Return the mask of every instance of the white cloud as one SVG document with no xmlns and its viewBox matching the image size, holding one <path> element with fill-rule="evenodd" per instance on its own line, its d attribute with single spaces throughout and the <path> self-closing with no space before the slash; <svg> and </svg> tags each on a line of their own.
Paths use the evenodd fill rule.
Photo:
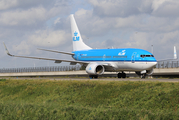
<svg viewBox="0 0 179 120">
<path fill-rule="evenodd" d="M 135 13 L 139 11 L 137 7 L 135 6 L 139 6 L 139 2 L 138 1 L 120 0 L 89 0 L 89 2 L 93 5 L 94 9 L 94 14 L 96 14 L 102 16 L 109 16 L 113 17 L 120 16 L 125 17 Z"/>
<path fill-rule="evenodd" d="M 69 6 L 63 6 L 61 5 L 66 3 L 64 2 L 56 4 L 55 4 L 52 6 L 46 8 L 46 7 L 40 4 L 33 7 L 27 7 L 27 9 L 25 9 L 21 7 L 3 11 L 0 14 L 0 26 L 25 26 L 23 25 L 29 26 L 33 26 L 31 25 L 38 26 L 36 25 L 43 23 L 41 22 L 45 22 L 50 19 L 57 16 L 57 15 L 62 14 L 68 14 L 69 12 Z M 22 3 L 26 4 L 29 2 L 24 2 Z M 19 5 L 20 3 L 20 1 L 22 0 L 18 0 Z M 40 1 L 42 0 L 38 0 Z M 33 1 L 32 2 L 33 4 Z"/>
<path fill-rule="evenodd" d="M 26 41 L 21 41 L 21 43 L 17 45 L 13 45 L 13 49 L 12 47 L 13 51 L 14 55 L 15 53 L 21 55 L 30 55 L 31 51 L 31 47 L 32 48 L 30 44 Z"/>
<path fill-rule="evenodd" d="M 88 10 L 83 9 L 79 9 L 75 14 L 75 15 L 80 16 L 82 16 L 88 13 Z"/>
<path fill-rule="evenodd" d="M 146 14 L 150 14 L 158 16 L 178 16 L 179 6 L 179 1 L 175 0 L 131 0 L 133 1 L 129 0 L 88 0 L 91 5 L 92 3 L 94 14 L 95 14 L 102 17 L 104 16 L 109 17 L 127 17 L 131 15 Z"/>
<path fill-rule="evenodd" d="M 65 33 L 67 32 L 62 31 L 58 30 L 60 31 L 46 30 L 38 30 L 40 31 L 36 31 L 35 34 L 29 36 L 28 41 L 32 44 L 36 46 L 44 46 L 42 47 L 48 46 L 52 47 L 61 46 L 66 43 L 68 39 L 71 34 Z"/>
<path fill-rule="evenodd" d="M 136 6 L 140 12 L 141 13 L 145 13 L 150 14 L 152 11 L 152 7 L 151 9 L 152 4 L 152 0 L 142 0 L 138 2 L 140 3 L 138 7 Z"/>
<path fill-rule="evenodd" d="M 0 10 L 8 9 L 8 8 L 12 7 L 17 6 L 18 3 L 17 0 L 0 0 Z"/>
<path fill-rule="evenodd" d="M 154 52 L 157 57 L 168 57 L 162 55 L 168 55 L 170 50 L 173 52 L 173 45 L 179 46 L 178 40 L 179 28 L 179 17 L 177 12 L 179 11 L 179 1 L 175 0 L 105 0 L 91 0 L 74 2 L 74 4 L 67 0 L 56 0 L 52 1 L 44 0 L 33 0 L 29 1 L 19 0 L 14 0 L 14 3 L 8 0 L 0 0 L 1 4 L 0 5 L 0 39 L 8 43 L 11 43 L 10 49 L 12 48 L 16 54 L 30 55 L 34 56 L 38 54 L 39 56 L 43 53 L 36 53 L 35 49 L 38 47 L 47 47 L 51 49 L 66 51 L 72 51 L 72 43 L 70 25 L 70 21 L 68 17 L 70 13 L 75 13 L 75 18 L 82 36 L 86 44 L 95 48 L 111 48 L 112 46 L 116 48 L 129 47 L 141 48 L 151 51 L 151 45 L 154 45 Z M 50 54 L 50 58 L 55 54 Z M 11 44 L 20 44 L 15 46 Z M 59 55 L 60 59 L 61 55 Z"/>
<path fill-rule="evenodd" d="M 155 11 L 164 3 L 168 1 L 172 1 L 170 0 L 153 0 L 152 7 L 153 11 Z"/>
<path fill-rule="evenodd" d="M 152 4 L 153 11 L 152 14 L 159 17 L 178 17 L 179 15 L 178 16 L 179 6 L 179 1 L 175 0 L 154 0 Z"/>
<path fill-rule="evenodd" d="M 54 22 L 54 24 L 60 23 L 60 17 L 58 17 Z"/>
<path fill-rule="evenodd" d="M 40 7 L 34 8 L 29 9 L 25 11 L 23 10 L 8 11 L 0 14 L 0 25 L 14 26 L 21 25 L 30 25 L 35 24 L 39 21 L 45 20 L 47 16 L 46 15 L 46 11 L 41 5 Z"/>
</svg>

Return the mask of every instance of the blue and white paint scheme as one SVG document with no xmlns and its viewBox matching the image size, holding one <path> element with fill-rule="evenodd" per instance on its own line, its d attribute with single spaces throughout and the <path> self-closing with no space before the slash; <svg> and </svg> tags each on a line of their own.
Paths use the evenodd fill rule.
<svg viewBox="0 0 179 120">
<path fill-rule="evenodd" d="M 4 43 L 7 54 L 14 57 L 19 57 L 36 59 L 49 60 L 55 61 L 55 63 L 68 62 L 72 65 L 74 65 L 78 63 L 82 65 L 86 66 L 86 71 L 92 79 L 93 78 L 97 78 L 99 74 L 100 75 L 101 75 L 105 72 L 118 72 L 117 76 L 119 77 L 117 78 L 125 78 L 126 76 L 125 71 L 133 71 L 142 78 L 146 78 L 146 75 L 151 75 L 153 72 L 153 68 L 156 66 L 157 62 L 153 55 L 149 52 L 145 50 L 141 49 L 130 48 L 110 49 L 93 49 L 84 43 L 79 30 L 78 28 L 73 14 L 69 17 L 71 17 L 71 28 L 72 36 L 73 48 L 73 52 L 64 52 L 51 50 L 43 49 L 38 49 L 41 50 L 65 54 L 70 55 L 71 55 L 74 60 L 66 60 L 54 59 L 46 58 L 32 57 L 22 56 L 12 55 L 8 52 L 7 48 Z M 177 59 L 176 47 L 174 47 L 174 59 Z"/>
<path fill-rule="evenodd" d="M 127 75 L 123 72 L 126 71 L 134 71 L 141 76 L 144 77 L 148 74 L 152 74 L 153 70 L 153 69 L 157 63 L 156 59 L 154 57 L 150 52 L 140 49 L 129 48 L 113 49 L 93 49 L 85 44 L 82 39 L 81 35 L 73 15 L 71 15 L 71 24 L 73 43 L 73 51 L 74 55 L 72 55 L 73 58 L 78 61 L 82 61 L 87 63 L 86 66 L 86 72 L 93 77 L 97 77 L 97 75 L 101 75 L 102 74 L 106 71 L 116 71 L 116 72 L 120 71 L 122 72 L 118 74 L 119 79 L 121 77 L 125 78 L 126 76 Z M 143 72 L 143 74 L 140 73 Z"/>
</svg>

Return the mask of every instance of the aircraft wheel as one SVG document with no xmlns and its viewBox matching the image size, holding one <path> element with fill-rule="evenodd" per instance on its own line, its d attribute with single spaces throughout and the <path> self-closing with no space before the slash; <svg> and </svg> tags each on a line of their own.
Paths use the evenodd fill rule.
<svg viewBox="0 0 179 120">
<path fill-rule="evenodd" d="M 97 79 L 98 77 L 98 75 L 94 75 L 94 78 Z"/>
<path fill-rule="evenodd" d="M 118 78 L 121 78 L 122 74 L 120 73 L 117 74 Z"/>
<path fill-rule="evenodd" d="M 89 75 L 90 80 L 91 79 L 95 79 L 93 78 L 97 79 L 98 77 L 98 75 Z"/>
<path fill-rule="evenodd" d="M 122 78 L 126 78 L 126 74 L 124 73 L 122 73 Z"/>
<path fill-rule="evenodd" d="M 92 79 L 93 79 L 93 75 L 89 75 L 89 78 Z"/>
</svg>

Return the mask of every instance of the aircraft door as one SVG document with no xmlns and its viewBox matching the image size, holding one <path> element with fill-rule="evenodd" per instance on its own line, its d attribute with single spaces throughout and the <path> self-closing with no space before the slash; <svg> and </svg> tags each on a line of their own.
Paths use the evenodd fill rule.
<svg viewBox="0 0 179 120">
<path fill-rule="evenodd" d="M 137 53 L 135 52 L 134 52 L 131 57 L 131 62 L 134 63 L 135 63 L 135 58 Z"/>
</svg>

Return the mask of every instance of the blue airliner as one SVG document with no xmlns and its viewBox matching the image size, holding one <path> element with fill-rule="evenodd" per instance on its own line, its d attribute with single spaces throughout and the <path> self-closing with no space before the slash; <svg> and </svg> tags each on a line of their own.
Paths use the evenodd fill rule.
<svg viewBox="0 0 179 120">
<path fill-rule="evenodd" d="M 7 48 L 4 43 L 7 54 L 14 57 L 32 58 L 34 59 L 51 60 L 56 62 L 54 63 L 69 62 L 70 62 L 70 65 L 75 65 L 78 63 L 86 67 L 86 71 L 89 75 L 90 78 L 98 78 L 98 75 L 101 75 L 105 73 L 103 72 L 118 72 L 117 76 L 119 77 L 117 78 L 126 78 L 125 70 L 126 71 L 133 71 L 142 78 L 144 78 L 148 75 L 151 75 L 153 72 L 153 68 L 156 66 L 157 62 L 154 56 L 149 52 L 145 50 L 141 49 L 128 48 L 112 49 L 93 49 L 84 43 L 78 28 L 73 14 L 69 17 L 71 17 L 71 28 L 72 32 L 73 48 L 73 52 L 64 52 L 51 50 L 43 49 L 38 49 L 41 50 L 65 54 L 70 55 L 72 56 L 74 60 L 66 60 L 54 59 L 46 58 L 32 57 L 22 56 L 12 55 L 8 52 Z M 174 59 L 177 59 L 176 49 L 174 46 Z"/>
</svg>

